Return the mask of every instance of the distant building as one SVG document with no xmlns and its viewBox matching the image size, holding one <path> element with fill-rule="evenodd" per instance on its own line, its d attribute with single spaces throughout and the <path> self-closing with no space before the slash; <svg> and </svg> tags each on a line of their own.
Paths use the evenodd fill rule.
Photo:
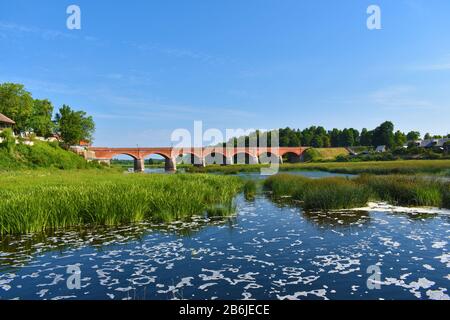
<svg viewBox="0 0 450 320">
<path fill-rule="evenodd" d="M 9 118 L 4 115 L 0 113 L 0 131 L 1 131 L 7 128 L 12 128 L 15 124 L 15 122 Z"/>
<path fill-rule="evenodd" d="M 382 146 L 378 146 L 375 151 L 375 152 L 379 153 L 383 153 L 387 151 L 387 147 L 384 145 L 380 145 Z"/>
<path fill-rule="evenodd" d="M 417 147 L 422 148 L 443 148 L 445 144 L 445 143 L 450 141 L 450 138 L 442 138 L 438 139 L 431 139 L 412 141 L 407 144 L 415 144 Z"/>
</svg>

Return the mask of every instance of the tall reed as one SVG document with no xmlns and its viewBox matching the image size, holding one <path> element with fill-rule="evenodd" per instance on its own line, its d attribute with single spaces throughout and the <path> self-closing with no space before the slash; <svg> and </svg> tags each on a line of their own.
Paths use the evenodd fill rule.
<svg viewBox="0 0 450 320">
<path fill-rule="evenodd" d="M 8 175 L 0 180 L 0 234 L 37 232 L 47 229 L 55 229 L 86 224 L 99 225 L 115 225 L 146 220 L 165 221 L 184 219 L 193 215 L 199 215 L 214 211 L 217 215 L 217 208 L 222 207 L 221 212 L 232 211 L 234 196 L 243 188 L 240 178 L 208 175 L 133 175 L 88 171 L 86 172 L 64 172 L 57 175 L 44 172 L 40 175 L 35 172 Z"/>
</svg>

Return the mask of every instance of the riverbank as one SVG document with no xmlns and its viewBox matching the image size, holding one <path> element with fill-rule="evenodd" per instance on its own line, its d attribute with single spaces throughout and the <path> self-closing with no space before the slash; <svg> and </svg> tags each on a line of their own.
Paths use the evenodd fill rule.
<svg viewBox="0 0 450 320">
<path fill-rule="evenodd" d="M 282 164 L 278 167 L 280 171 L 308 170 L 321 171 L 349 174 L 364 174 L 364 173 L 377 175 L 398 174 L 405 174 L 409 175 L 420 174 L 426 174 L 450 176 L 450 160 L 398 160 L 396 161 L 381 161 L 359 162 L 318 162 L 304 163 Z M 213 173 L 234 174 L 242 172 L 257 172 L 269 165 L 238 165 L 222 166 L 214 165 L 203 167 L 192 167 L 186 168 L 187 172 L 196 173 Z"/>
<path fill-rule="evenodd" d="M 240 178 L 209 175 L 134 175 L 111 172 L 102 170 L 55 171 L 42 170 L 7 173 L 3 174 L 0 183 L 0 235 L 35 232 L 81 225 L 116 225 L 147 220 L 158 221 L 170 221 L 187 218 L 193 215 L 205 214 L 214 215 L 225 215 L 233 211 L 233 200 L 237 193 L 242 190 L 242 182 Z"/>
</svg>

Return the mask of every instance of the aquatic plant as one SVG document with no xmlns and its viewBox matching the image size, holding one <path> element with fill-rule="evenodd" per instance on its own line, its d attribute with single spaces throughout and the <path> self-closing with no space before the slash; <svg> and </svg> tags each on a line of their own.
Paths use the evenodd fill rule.
<svg viewBox="0 0 450 320">
<path fill-rule="evenodd" d="M 351 180 L 343 178 L 334 178 L 312 179 L 304 177 L 285 174 L 280 174 L 267 179 L 264 184 L 266 188 L 272 191 L 274 197 L 279 197 L 288 196 L 300 201 L 303 208 L 307 210 L 321 210 L 344 209 L 359 207 L 366 205 L 370 198 L 370 190 L 358 184 Z"/>
<path fill-rule="evenodd" d="M 169 221 L 183 219 L 196 215 L 212 212 L 218 213 L 218 207 L 223 214 L 232 212 L 234 196 L 242 189 L 242 182 L 240 178 L 209 175 L 133 175 L 91 170 L 86 171 L 53 173 L 45 171 L 5 174 L 0 181 L 0 234 L 39 232 L 48 229 L 55 229 L 81 225 L 115 225 L 146 220 L 159 221 Z"/>
<path fill-rule="evenodd" d="M 370 187 L 376 197 L 381 200 L 389 202 L 396 205 L 411 206 L 422 206 L 445 207 L 449 207 L 448 204 L 444 200 L 446 196 L 445 187 L 446 184 L 437 180 L 414 176 L 403 176 L 399 175 L 379 176 L 364 175 L 356 179 L 356 182 L 366 186 Z"/>
<path fill-rule="evenodd" d="M 250 201 L 255 199 L 256 194 L 257 190 L 257 186 L 255 181 L 253 180 L 247 180 L 244 184 L 243 188 L 244 194 L 245 199 Z"/>
<path fill-rule="evenodd" d="M 364 206 L 371 200 L 383 200 L 395 205 L 410 206 L 428 206 L 446 208 L 450 208 L 450 184 L 437 180 L 414 176 L 403 176 L 399 175 L 385 176 L 364 175 L 355 179 L 338 178 L 310 179 L 305 177 L 283 174 L 268 178 L 264 184 L 267 189 L 271 191 L 274 197 L 288 196 L 300 201 L 303 208 L 309 210 L 325 210 L 355 208 Z"/>
</svg>

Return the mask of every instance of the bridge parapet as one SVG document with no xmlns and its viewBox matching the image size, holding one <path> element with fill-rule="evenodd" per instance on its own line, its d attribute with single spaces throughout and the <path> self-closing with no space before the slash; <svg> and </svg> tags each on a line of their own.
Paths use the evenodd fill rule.
<svg viewBox="0 0 450 320">
<path fill-rule="evenodd" d="M 216 161 L 213 163 L 219 163 L 225 165 L 233 164 L 235 159 L 245 159 L 247 156 L 251 163 L 258 163 L 263 156 L 270 158 L 268 155 L 278 159 L 282 163 L 282 157 L 288 154 L 290 154 L 300 159 L 303 153 L 308 148 L 302 147 L 281 147 L 277 148 L 267 147 L 259 147 L 251 148 L 237 147 L 233 148 L 227 147 L 182 148 L 173 148 L 169 147 L 157 148 L 119 148 L 97 147 L 89 147 L 84 156 L 89 160 L 95 160 L 103 162 L 110 162 L 113 157 L 120 155 L 127 155 L 133 158 L 135 162 L 135 171 L 145 171 L 144 159 L 152 155 L 158 155 L 164 157 L 166 164 L 165 166 L 167 171 L 176 171 L 176 164 L 178 156 L 191 155 L 198 160 L 196 165 L 207 165 L 206 158 L 214 156 L 216 160 L 222 158 L 222 161 Z"/>
</svg>

